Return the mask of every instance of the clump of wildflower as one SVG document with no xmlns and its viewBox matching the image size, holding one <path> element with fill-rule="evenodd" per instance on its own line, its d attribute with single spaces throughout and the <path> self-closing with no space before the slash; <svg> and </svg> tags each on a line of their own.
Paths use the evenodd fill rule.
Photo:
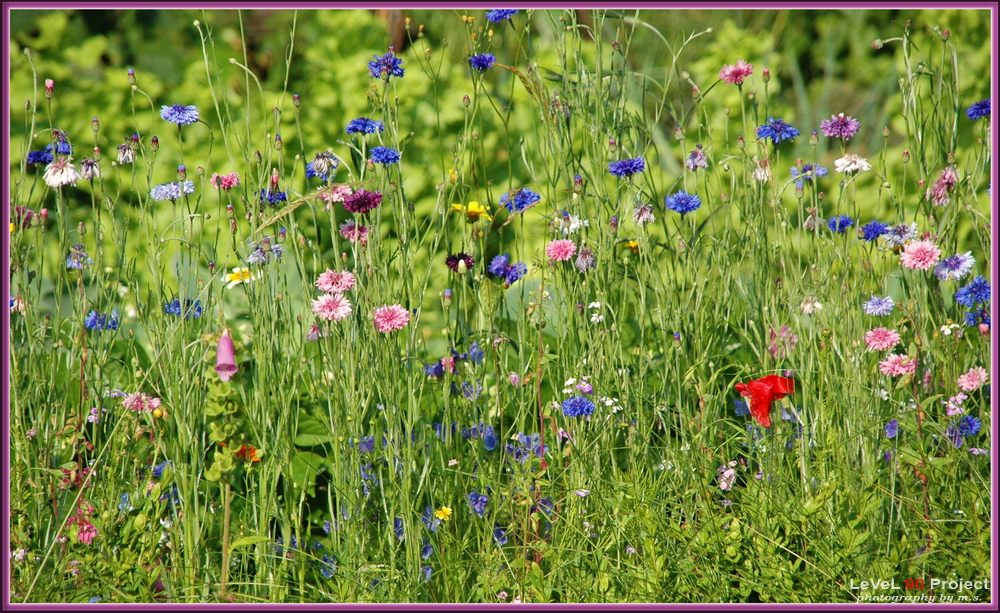
<svg viewBox="0 0 1000 613">
<path fill-rule="evenodd" d="M 583 416 L 589 416 L 593 413 L 595 406 L 593 402 L 585 396 L 574 396 L 567 399 L 562 402 L 562 409 L 564 416 L 572 418 Z"/>
<path fill-rule="evenodd" d="M 283 253 L 284 249 L 281 245 L 272 242 L 269 236 L 262 239 L 251 243 L 251 252 L 247 259 L 248 264 L 261 265 L 269 262 L 272 257 L 276 259 L 280 258 Z"/>
<path fill-rule="evenodd" d="M 967 373 L 959 376 L 957 381 L 959 388 L 966 392 L 970 392 L 975 390 L 986 384 L 989 378 L 988 373 L 983 367 L 976 366 L 971 368 Z"/>
<path fill-rule="evenodd" d="M 84 246 L 79 244 L 77 245 L 73 245 L 69 254 L 66 259 L 66 268 L 69 269 L 82 270 L 89 265 L 93 263 L 86 252 Z"/>
<path fill-rule="evenodd" d="M 43 179 L 48 186 L 54 189 L 75 183 L 81 177 L 72 162 L 72 158 L 60 155 L 47 165 L 43 175 Z"/>
<path fill-rule="evenodd" d="M 466 495 L 467 500 L 470 507 L 470 511 L 474 513 L 481 518 L 485 516 L 487 504 L 489 500 L 488 496 L 484 494 L 479 494 L 477 490 L 473 490 L 470 494 Z"/>
<path fill-rule="evenodd" d="M 176 201 L 180 199 L 182 195 L 187 194 L 189 195 L 195 193 L 195 186 L 193 181 L 189 180 L 179 182 L 174 182 L 156 185 L 150 192 L 150 196 L 153 200 L 160 201 Z"/>
<path fill-rule="evenodd" d="M 161 406 L 161 400 L 141 392 L 137 392 L 132 394 L 127 395 L 123 401 L 123 408 L 140 413 L 147 412 L 151 413 Z"/>
<path fill-rule="evenodd" d="M 518 13 L 518 9 L 497 9 L 495 10 L 488 10 L 485 15 L 487 20 L 492 23 L 499 23 L 505 20 L 511 19 L 514 15 Z"/>
<path fill-rule="evenodd" d="M 210 179 L 210 183 L 216 190 L 221 189 L 225 191 L 229 191 L 234 187 L 240 185 L 240 180 L 239 173 L 232 173 L 221 175 L 214 173 Z"/>
<path fill-rule="evenodd" d="M 685 191 L 681 190 L 676 193 L 665 198 L 665 204 L 667 208 L 683 215 L 690 213 L 698 209 L 702 204 L 700 199 L 697 195 L 691 194 L 687 194 Z"/>
<path fill-rule="evenodd" d="M 864 335 L 864 341 L 869 348 L 878 351 L 887 351 L 898 345 L 901 339 L 899 333 L 894 330 L 890 330 L 883 327 L 870 330 Z"/>
<path fill-rule="evenodd" d="M 759 126 L 756 130 L 757 137 L 763 139 L 771 139 L 774 145 L 778 145 L 781 141 L 794 139 L 796 136 L 800 135 L 800 131 L 786 123 L 783 119 L 779 119 L 775 120 L 772 116 L 768 120 L 764 125 Z"/>
<path fill-rule="evenodd" d="M 854 153 L 848 153 L 845 156 L 834 161 L 834 167 L 836 172 L 851 175 L 861 172 L 865 172 L 871 170 L 872 166 L 867 160 Z"/>
<path fill-rule="evenodd" d="M 846 215 L 840 215 L 829 218 L 828 222 L 828 227 L 833 233 L 844 234 L 849 227 L 853 226 L 854 222 L 852 218 Z"/>
<path fill-rule="evenodd" d="M 790 175 L 793 179 L 797 179 L 795 185 L 799 188 L 804 187 L 804 181 L 813 181 L 815 177 L 822 177 L 827 176 L 828 172 L 827 167 L 817 166 L 807 163 L 799 166 L 792 166 L 790 169 Z"/>
<path fill-rule="evenodd" d="M 964 254 L 956 254 L 947 258 L 942 259 L 935 267 L 933 272 L 939 280 L 958 280 L 965 277 L 970 273 L 976 260 L 969 251 Z"/>
<path fill-rule="evenodd" d="M 950 201 L 950 194 L 958 184 L 958 177 L 954 166 L 948 166 L 942 172 L 940 176 L 935 182 L 932 188 L 928 188 L 926 192 L 927 199 L 933 204 L 939 206 L 947 205 Z"/>
<path fill-rule="evenodd" d="M 503 254 L 494 257 L 488 267 L 488 272 L 500 277 L 508 284 L 512 284 L 527 274 L 528 269 L 526 264 L 522 262 L 510 263 L 509 255 Z"/>
<path fill-rule="evenodd" d="M 725 465 L 721 466 L 717 468 L 718 478 L 717 478 L 720 489 L 724 491 L 730 491 L 735 481 L 737 475 L 736 468 L 738 464 L 736 461 L 732 461 Z"/>
<path fill-rule="evenodd" d="M 163 106 L 161 110 L 161 118 L 166 121 L 173 123 L 179 126 L 195 124 L 199 119 L 199 112 L 195 105 L 187 106 L 177 104 L 170 106 Z"/>
<path fill-rule="evenodd" d="M 472 269 L 472 267 L 475 263 L 475 259 L 471 256 L 463 252 L 453 255 L 448 255 L 446 258 L 446 264 L 448 268 L 457 273 L 463 274 Z"/>
<path fill-rule="evenodd" d="M 984 117 L 991 117 L 991 98 L 988 98 L 974 104 L 966 110 L 967 117 L 971 120 L 977 120 Z"/>
<path fill-rule="evenodd" d="M 912 241 L 906 244 L 901 255 L 900 264 L 905 268 L 925 271 L 933 267 L 938 261 L 941 254 L 941 250 L 929 240 L 922 240 L 918 241 Z"/>
<path fill-rule="evenodd" d="M 753 75 L 753 65 L 739 58 L 735 65 L 726 65 L 719 71 L 719 78 L 729 84 L 742 85 L 745 78 Z"/>
<path fill-rule="evenodd" d="M 576 252 L 576 245 L 573 241 L 565 239 L 558 239 L 550 242 L 546 248 L 546 255 L 553 260 L 558 261 L 565 261 L 570 259 Z"/>
<path fill-rule="evenodd" d="M 110 315 L 103 315 L 99 314 L 93 309 L 84 320 L 84 324 L 85 328 L 97 331 L 112 330 L 117 330 L 119 325 L 119 313 L 117 309 L 113 309 Z"/>
<path fill-rule="evenodd" d="M 371 162 L 378 163 L 384 165 L 392 165 L 398 163 L 401 158 L 401 154 L 396 150 L 390 147 L 376 146 L 371 149 Z"/>
<path fill-rule="evenodd" d="M 451 205 L 451 211 L 465 214 L 468 223 L 476 223 L 480 218 L 484 218 L 488 221 L 494 220 L 486 208 L 475 201 L 470 201 L 467 205 L 456 203 Z"/>
<path fill-rule="evenodd" d="M 164 304 L 164 310 L 166 314 L 178 316 L 182 316 L 186 319 L 192 318 L 200 318 L 203 312 L 200 300 L 193 301 L 189 298 L 185 298 L 182 309 L 180 298 L 174 298 L 172 301 Z"/>
<path fill-rule="evenodd" d="M 823 120 L 820 125 L 821 132 L 825 136 L 835 138 L 849 139 L 854 136 L 861 126 L 858 120 L 841 113 L 835 116 L 831 115 L 830 120 Z"/>
<path fill-rule="evenodd" d="M 881 236 L 885 242 L 894 247 L 901 247 L 907 243 L 917 238 L 919 231 L 916 222 L 912 222 L 908 224 L 902 223 L 891 227 Z"/>
<path fill-rule="evenodd" d="M 529 188 L 525 187 L 505 194 L 500 198 L 499 204 L 505 207 L 512 213 L 520 213 L 541 200 L 541 196 Z"/>
<path fill-rule="evenodd" d="M 696 143 L 696 149 L 692 150 L 685 162 L 685 167 L 690 171 L 695 172 L 698 168 L 705 169 L 709 168 L 706 156 L 702 149 L 702 143 Z"/>
<path fill-rule="evenodd" d="M 874 220 L 859 228 L 859 237 L 868 242 L 872 242 L 890 230 L 889 226 L 877 220 Z"/>
<path fill-rule="evenodd" d="M 468 61 L 473 68 L 480 71 L 484 71 L 492 67 L 496 62 L 496 58 L 494 54 L 487 53 L 470 56 Z"/>
<path fill-rule="evenodd" d="M 341 294 L 346 292 L 354 287 L 356 280 L 355 275 L 349 271 L 343 271 L 343 272 L 326 269 L 326 271 L 319 276 L 315 284 L 319 290 L 332 294 Z"/>
<path fill-rule="evenodd" d="M 643 156 L 631 159 L 625 159 L 609 163 L 609 172 L 613 175 L 620 178 L 626 178 L 643 171 L 645 168 L 645 162 Z"/>
<path fill-rule="evenodd" d="M 981 428 L 981 421 L 970 415 L 965 415 L 949 426 L 945 434 L 949 438 L 956 448 L 961 448 L 963 444 L 964 438 L 977 436 Z"/>
<path fill-rule="evenodd" d="M 399 330 L 407 325 L 410 318 L 410 314 L 408 310 L 397 304 L 379 307 L 374 310 L 374 324 L 378 332 L 387 333 Z"/>
<path fill-rule="evenodd" d="M 383 199 L 381 192 L 376 191 L 372 192 L 364 189 L 360 189 L 344 199 L 343 206 L 346 211 L 353 213 L 366 213 L 378 207 Z"/>
<path fill-rule="evenodd" d="M 348 299 L 338 292 L 334 294 L 325 294 L 316 300 L 312 301 L 312 310 L 316 316 L 329 321 L 340 321 L 348 317 L 352 311 L 352 306 Z"/>
<path fill-rule="evenodd" d="M 971 308 L 977 304 L 990 302 L 991 284 L 981 274 L 968 284 L 955 292 L 954 297 L 955 301 L 964 306 Z"/>
<path fill-rule="evenodd" d="M 370 76 L 373 78 L 383 78 L 387 80 L 392 77 L 396 77 L 400 78 L 404 76 L 405 69 L 401 67 L 403 60 L 395 56 L 392 46 L 384 56 L 379 56 L 375 55 L 373 60 L 368 62 Z"/>
<path fill-rule="evenodd" d="M 350 121 L 346 128 L 347 134 L 371 134 L 384 131 L 384 125 L 382 121 L 378 120 L 374 120 L 367 117 L 360 117 Z"/>
<path fill-rule="evenodd" d="M 798 336 L 794 334 L 789 326 L 785 325 L 777 332 L 772 328 L 769 329 L 771 343 L 768 347 L 768 350 L 775 359 L 781 358 L 793 351 L 798 341 Z"/>
<path fill-rule="evenodd" d="M 889 376 L 897 376 L 915 372 L 916 366 L 916 360 L 905 354 L 892 354 L 880 363 L 879 367 L 882 373 Z"/>
</svg>

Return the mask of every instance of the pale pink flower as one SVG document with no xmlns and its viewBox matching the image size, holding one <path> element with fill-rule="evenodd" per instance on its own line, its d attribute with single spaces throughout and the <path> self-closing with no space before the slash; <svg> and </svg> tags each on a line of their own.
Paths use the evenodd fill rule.
<svg viewBox="0 0 1000 613">
<path fill-rule="evenodd" d="M 880 363 L 879 368 L 884 375 L 895 376 L 907 374 L 915 372 L 916 366 L 916 360 L 905 354 L 892 354 Z"/>
<path fill-rule="evenodd" d="M 729 84 L 741 85 L 746 77 L 751 76 L 753 72 L 753 65 L 748 63 L 744 60 L 738 59 L 736 65 L 726 65 L 719 71 L 719 78 Z"/>
<path fill-rule="evenodd" d="M 918 241 L 912 241 L 906 244 L 901 255 L 900 264 L 906 268 L 926 271 L 932 268 L 939 260 L 942 252 L 938 247 L 928 240 L 922 240 Z"/>
<path fill-rule="evenodd" d="M 556 261 L 565 261 L 571 258 L 576 252 L 576 245 L 572 240 L 562 239 L 550 241 L 546 248 L 546 255 Z"/>
<path fill-rule="evenodd" d="M 160 407 L 161 403 L 161 399 L 151 397 L 144 393 L 136 392 L 125 397 L 123 401 L 123 407 L 129 410 L 140 412 L 151 412 Z"/>
<path fill-rule="evenodd" d="M 374 325 L 379 332 L 386 333 L 402 329 L 408 324 L 410 317 L 410 312 L 400 305 L 388 305 L 374 309 Z"/>
<path fill-rule="evenodd" d="M 316 282 L 316 286 L 323 291 L 332 294 L 341 294 L 353 288 L 355 284 L 355 277 L 352 272 L 346 271 L 341 272 L 328 269 L 320 275 Z"/>
<path fill-rule="evenodd" d="M 633 213 L 633 220 L 637 225 L 641 226 L 651 222 L 656 221 L 652 211 L 652 206 L 649 204 L 639 204 L 637 203 L 634 208 Z"/>
<path fill-rule="evenodd" d="M 888 351 L 900 343 L 900 336 L 898 332 L 882 327 L 868 331 L 863 338 L 867 346 L 872 349 L 878 351 Z"/>
<path fill-rule="evenodd" d="M 944 169 L 932 188 L 928 188 L 926 192 L 927 199 L 935 205 L 942 206 L 948 204 L 950 201 L 949 195 L 957 185 L 958 179 L 954 166 L 949 166 Z"/>
<path fill-rule="evenodd" d="M 871 170 L 872 166 L 867 160 L 854 153 L 848 153 L 845 156 L 834 161 L 835 172 L 844 173 L 851 175 L 861 172 L 865 172 Z"/>
<path fill-rule="evenodd" d="M 43 176 L 44 181 L 50 188 L 56 188 L 75 183 L 80 177 L 73 163 L 71 158 L 63 156 L 57 156 L 55 160 L 46 166 Z"/>
<path fill-rule="evenodd" d="M 81 520 L 80 523 L 78 533 L 78 539 L 81 544 L 90 545 L 99 532 L 93 524 L 85 520 Z"/>
<path fill-rule="evenodd" d="M 221 189 L 225 191 L 229 191 L 234 187 L 239 185 L 240 181 L 238 173 L 233 173 L 222 175 L 217 174 L 219 173 L 213 173 L 209 183 L 216 189 Z"/>
<path fill-rule="evenodd" d="M 716 471 L 719 473 L 718 480 L 719 487 L 724 491 L 729 491 L 734 483 L 737 474 L 735 468 L 737 465 L 737 461 L 730 461 L 728 466 L 724 465 L 719 467 Z"/>
<path fill-rule="evenodd" d="M 349 220 L 339 226 L 341 236 L 351 242 L 356 242 L 360 241 L 361 245 L 366 245 L 369 231 L 368 227 L 357 224 L 357 222 L 353 220 Z"/>
<path fill-rule="evenodd" d="M 974 391 L 983 385 L 988 381 L 988 373 L 984 368 L 976 366 L 971 368 L 968 372 L 958 377 L 957 383 L 962 390 L 968 392 Z"/>
<path fill-rule="evenodd" d="M 512 386 L 516 387 L 520 387 L 521 378 L 519 373 L 512 371 L 508 374 L 508 379 Z"/>
<path fill-rule="evenodd" d="M 818 311 L 822 310 L 823 306 L 816 297 L 809 296 L 805 298 L 802 303 L 801 307 L 803 314 L 811 314 Z"/>
<path fill-rule="evenodd" d="M 235 363 L 235 356 L 234 345 L 227 327 L 223 331 L 217 344 L 217 363 L 215 369 L 217 374 L 223 382 L 228 382 L 232 377 L 238 371 L 238 367 Z"/>
<path fill-rule="evenodd" d="M 332 187 L 331 191 L 324 191 L 318 196 L 327 203 L 323 210 L 329 210 L 332 203 L 342 203 L 348 196 L 352 195 L 353 191 L 348 185 L 337 185 Z"/>
<path fill-rule="evenodd" d="M 315 315 L 323 319 L 330 321 L 341 321 L 350 315 L 352 311 L 352 304 L 339 293 L 337 294 L 326 294 L 322 296 L 317 300 L 312 301 L 312 308 Z"/>
</svg>

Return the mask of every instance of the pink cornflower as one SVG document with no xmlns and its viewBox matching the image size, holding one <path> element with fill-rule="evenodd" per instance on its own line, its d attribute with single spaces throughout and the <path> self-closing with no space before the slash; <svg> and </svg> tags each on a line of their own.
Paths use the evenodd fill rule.
<svg viewBox="0 0 1000 613">
<path fill-rule="evenodd" d="M 44 172 L 43 177 L 44 182 L 51 188 L 56 188 L 75 183 L 80 177 L 73 163 L 71 158 L 59 155 L 53 162 L 49 163 Z"/>
<path fill-rule="evenodd" d="M 360 242 L 362 246 L 367 245 L 367 238 L 369 231 L 368 226 L 359 225 L 355 220 L 349 220 L 339 226 L 341 236 L 351 242 Z"/>
<path fill-rule="evenodd" d="M 907 374 L 915 372 L 916 366 L 916 360 L 905 354 L 892 354 L 880 363 L 879 368 L 884 375 L 895 376 Z"/>
<path fill-rule="evenodd" d="M 883 327 L 879 327 L 869 331 L 865 334 L 864 339 L 867 346 L 872 349 L 878 351 L 888 351 L 900 343 L 900 336 L 898 332 Z"/>
<path fill-rule="evenodd" d="M 652 211 L 652 206 L 648 204 L 639 204 L 637 203 L 634 208 L 633 213 L 633 221 L 640 226 L 655 221 L 655 218 Z"/>
<path fill-rule="evenodd" d="M 327 203 L 323 210 L 329 210 L 332 203 L 344 202 L 345 199 L 353 193 L 351 187 L 344 185 L 337 185 L 332 187 L 332 191 L 325 191 L 321 193 L 319 197 Z"/>
<path fill-rule="evenodd" d="M 754 66 L 741 59 L 738 59 L 736 65 L 726 65 L 719 71 L 719 78 L 729 84 L 742 85 L 745 78 L 752 75 Z"/>
<path fill-rule="evenodd" d="M 154 398 L 140 392 L 136 392 L 125 397 L 123 401 L 123 407 L 129 410 L 140 412 L 151 412 L 160 407 L 162 401 L 158 398 Z"/>
<path fill-rule="evenodd" d="M 934 184 L 932 188 L 927 189 L 926 196 L 934 205 L 943 206 L 950 202 L 949 194 L 957 186 L 958 178 L 954 166 L 949 166 L 943 170 L 940 176 Z"/>
<path fill-rule="evenodd" d="M 912 241 L 906 244 L 901 255 L 900 264 L 906 268 L 926 271 L 932 268 L 939 260 L 942 252 L 938 247 L 928 240 L 922 240 L 918 241 Z"/>
<path fill-rule="evenodd" d="M 211 185 L 216 189 L 221 189 L 225 191 L 229 191 L 234 187 L 240 185 L 239 173 L 228 173 L 230 174 L 220 175 L 214 172 L 210 180 Z"/>
<path fill-rule="evenodd" d="M 407 310 L 400 305 L 388 305 L 374 309 L 374 325 L 379 332 L 386 333 L 399 330 L 406 326 L 409 322 L 410 314 Z"/>
<path fill-rule="evenodd" d="M 355 284 L 355 277 L 352 272 L 346 271 L 341 272 L 328 269 L 320 275 L 316 282 L 317 288 L 330 294 L 341 294 L 353 288 Z"/>
<path fill-rule="evenodd" d="M 550 241 L 546 248 L 546 255 L 556 261 L 565 261 L 571 258 L 576 252 L 576 245 L 572 240 L 564 239 Z"/>
<path fill-rule="evenodd" d="M 338 293 L 336 294 L 325 294 L 318 299 L 312 302 L 312 308 L 315 315 L 323 319 L 330 321 L 341 321 L 350 315 L 352 311 L 352 306 L 348 299 Z"/>
<path fill-rule="evenodd" d="M 988 373 L 984 368 L 976 366 L 971 368 L 968 372 L 958 377 L 957 383 L 962 390 L 968 392 L 974 391 L 983 385 L 988 381 Z"/>
</svg>

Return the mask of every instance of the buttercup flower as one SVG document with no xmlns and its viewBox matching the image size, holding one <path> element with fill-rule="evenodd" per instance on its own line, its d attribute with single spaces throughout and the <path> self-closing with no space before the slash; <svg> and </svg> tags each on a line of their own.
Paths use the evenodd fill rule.
<svg viewBox="0 0 1000 613">
<path fill-rule="evenodd" d="M 735 388 L 741 395 L 750 399 L 750 414 L 762 427 L 769 428 L 771 424 L 770 417 L 770 412 L 774 401 L 782 399 L 788 394 L 794 393 L 794 380 L 776 375 L 770 375 L 747 383 L 737 383 Z"/>
<path fill-rule="evenodd" d="M 443 521 L 450 520 L 452 516 L 452 508 L 447 506 L 443 506 L 434 512 L 435 517 Z"/>
<path fill-rule="evenodd" d="M 386 305 L 388 306 L 379 307 L 374 310 L 374 323 L 376 328 L 379 332 L 386 333 L 400 330 L 408 324 L 410 317 L 410 313 L 400 305 Z"/>
<path fill-rule="evenodd" d="M 465 214 L 467 219 L 468 223 L 476 223 L 480 218 L 484 218 L 488 221 L 494 220 L 486 208 L 475 201 L 471 201 L 466 205 L 456 203 L 451 205 L 451 211 Z"/>
</svg>

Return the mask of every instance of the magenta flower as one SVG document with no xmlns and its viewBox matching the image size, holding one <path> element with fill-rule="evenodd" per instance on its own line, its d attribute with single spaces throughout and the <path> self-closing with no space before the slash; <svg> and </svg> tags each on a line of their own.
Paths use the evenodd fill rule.
<svg viewBox="0 0 1000 613">
<path fill-rule="evenodd" d="M 216 189 L 221 189 L 225 191 L 229 191 L 234 187 L 240 184 L 239 173 L 231 173 L 223 175 L 219 175 L 218 173 L 213 173 L 209 183 Z"/>
<path fill-rule="evenodd" d="M 336 294 L 325 294 L 318 299 L 312 302 L 313 311 L 316 316 L 329 321 L 341 321 L 350 315 L 352 311 L 352 306 L 348 299 L 338 293 Z"/>
<path fill-rule="evenodd" d="M 752 75 L 754 66 L 741 59 L 738 59 L 736 65 L 727 65 L 722 68 L 719 73 L 719 78 L 729 84 L 742 85 L 745 78 Z"/>
<path fill-rule="evenodd" d="M 907 374 L 915 372 L 916 366 L 916 360 L 905 354 L 892 354 L 880 363 L 879 368 L 884 375 L 895 376 Z"/>
<path fill-rule="evenodd" d="M 137 392 L 132 394 L 127 395 L 123 401 L 123 407 L 129 410 L 135 411 L 140 413 L 145 412 L 152 412 L 161 406 L 161 399 L 151 397 L 144 393 Z"/>
<path fill-rule="evenodd" d="M 833 117 L 833 114 L 829 120 L 823 120 L 820 125 L 821 131 L 823 135 L 828 137 L 848 139 L 854 136 L 860 127 L 859 121 L 849 116 L 845 116 L 843 112 Z"/>
<path fill-rule="evenodd" d="M 233 343 L 228 328 L 223 331 L 218 342 L 217 349 L 217 362 L 215 370 L 223 382 L 228 382 L 238 369 L 235 363 L 235 355 Z"/>
<path fill-rule="evenodd" d="M 565 261 L 570 259 L 576 252 L 576 245 L 572 240 L 562 239 L 550 241 L 546 248 L 546 255 L 553 260 L 558 261 Z"/>
<path fill-rule="evenodd" d="M 410 313 L 400 305 L 387 305 L 374 309 L 374 325 L 379 332 L 386 333 L 400 330 L 409 323 Z"/>
<path fill-rule="evenodd" d="M 339 228 L 341 236 L 353 243 L 354 242 L 360 242 L 362 246 L 366 245 L 369 229 L 367 226 L 357 224 L 354 220 L 348 220 L 348 221 L 340 225 Z"/>
<path fill-rule="evenodd" d="M 863 338 L 867 346 L 872 349 L 878 351 L 888 351 L 900 343 L 900 336 L 898 332 L 882 327 L 868 331 Z"/>
<path fill-rule="evenodd" d="M 328 269 L 320 275 L 316 282 L 317 288 L 330 294 L 341 294 L 353 288 L 355 284 L 355 277 L 352 272 L 346 271 L 341 272 Z"/>
</svg>

